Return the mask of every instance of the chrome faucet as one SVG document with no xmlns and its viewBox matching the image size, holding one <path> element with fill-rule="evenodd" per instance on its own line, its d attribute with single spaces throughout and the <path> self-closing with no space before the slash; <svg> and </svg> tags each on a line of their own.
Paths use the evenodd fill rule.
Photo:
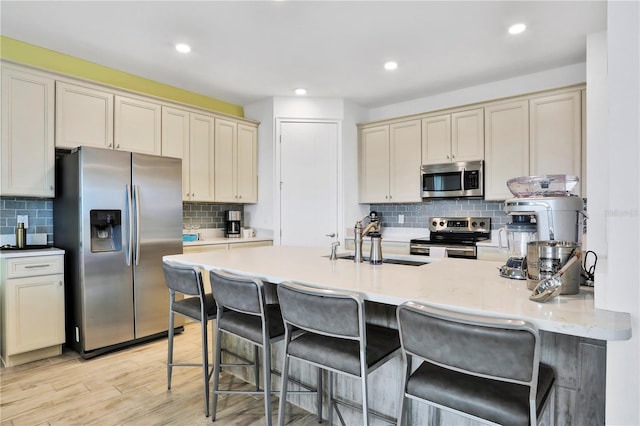
<svg viewBox="0 0 640 426">
<path fill-rule="evenodd" d="M 336 255 L 337 248 L 340 244 L 340 242 L 339 241 L 335 241 L 331 243 L 331 247 L 330 260 L 334 260 L 337 259 L 337 253 Z"/>
<path fill-rule="evenodd" d="M 370 215 L 365 216 L 361 219 L 356 222 L 354 229 L 354 239 L 355 247 L 354 258 L 354 262 L 359 263 L 363 261 L 362 253 L 362 249 L 363 237 L 372 232 L 380 232 L 380 222 L 376 212 L 371 212 Z M 367 219 L 371 220 L 363 230 L 362 222 Z"/>
</svg>

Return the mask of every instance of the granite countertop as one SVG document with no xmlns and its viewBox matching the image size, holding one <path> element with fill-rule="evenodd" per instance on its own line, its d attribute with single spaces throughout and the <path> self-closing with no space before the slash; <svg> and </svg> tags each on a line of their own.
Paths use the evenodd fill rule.
<svg viewBox="0 0 640 426">
<path fill-rule="evenodd" d="M 183 247 L 193 246 L 212 245 L 241 243 L 252 242 L 271 241 L 274 239 L 267 237 L 236 238 L 215 237 L 211 238 L 203 239 L 191 242 L 183 242 Z"/>
<path fill-rule="evenodd" d="M 430 262 L 423 266 L 409 266 L 386 264 L 373 266 L 367 263 L 358 264 L 345 259 L 329 260 L 325 249 L 279 246 L 270 246 L 227 251 L 221 251 L 165 256 L 165 260 L 211 269 L 220 269 L 256 277 L 275 283 L 291 280 L 326 288 L 341 289 L 361 292 L 367 300 L 393 305 L 397 305 L 409 300 L 421 301 L 456 309 L 468 313 L 487 313 L 500 316 L 521 318 L 530 321 L 542 330 L 564 334 L 603 340 L 625 340 L 631 337 L 630 315 L 626 313 L 595 309 L 592 289 L 581 288 L 580 293 L 576 295 L 559 296 L 544 305 L 530 301 L 526 281 L 510 280 L 499 276 L 498 269 L 504 262 L 457 259 L 450 258 L 430 259 L 420 256 L 385 256 L 425 261 Z"/>
</svg>

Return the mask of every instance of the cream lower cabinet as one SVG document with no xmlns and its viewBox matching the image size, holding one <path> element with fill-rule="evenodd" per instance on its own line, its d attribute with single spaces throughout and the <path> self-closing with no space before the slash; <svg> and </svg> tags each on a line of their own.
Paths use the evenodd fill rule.
<svg viewBox="0 0 640 426">
<path fill-rule="evenodd" d="M 1 353 L 4 366 L 12 366 L 60 354 L 62 345 L 65 340 L 64 277 L 63 272 L 64 264 L 63 255 L 36 256 L 3 259 L 2 290 L 2 313 L 1 318 L 2 344 Z"/>
<path fill-rule="evenodd" d="M 485 107 L 485 168 L 484 172 L 485 184 L 485 200 L 503 200 L 513 197 L 506 184 L 510 178 L 529 175 L 529 104 L 527 99 L 517 101 L 493 104 Z"/>
<path fill-rule="evenodd" d="M 228 120 L 215 119 L 215 200 L 219 202 L 242 203 L 257 203 L 257 127 Z"/>
<path fill-rule="evenodd" d="M 1 173 L 0 196 L 14 196 L 53 197 L 55 192 L 54 183 L 55 175 L 54 112 L 55 81 L 37 73 L 26 72 L 3 64 L 1 71 L 1 157 L 0 161 Z"/>
<path fill-rule="evenodd" d="M 456 112 L 449 114 L 438 114 L 422 118 L 422 164 L 438 164 L 462 161 L 484 160 L 484 132 L 483 109 L 478 108 L 470 110 Z"/>
<path fill-rule="evenodd" d="M 144 100 L 116 95 L 114 101 L 114 149 L 154 155 L 161 155 L 161 105 Z"/>
<path fill-rule="evenodd" d="M 421 120 L 412 120 L 403 122 L 361 128 L 359 144 L 359 203 L 386 203 L 417 202 L 421 201 L 420 184 L 421 132 Z"/>
<path fill-rule="evenodd" d="M 64 148 L 71 149 L 82 145 L 109 149 L 113 148 L 114 102 L 114 95 L 98 89 L 57 81 L 56 86 L 56 148 Z"/>
</svg>

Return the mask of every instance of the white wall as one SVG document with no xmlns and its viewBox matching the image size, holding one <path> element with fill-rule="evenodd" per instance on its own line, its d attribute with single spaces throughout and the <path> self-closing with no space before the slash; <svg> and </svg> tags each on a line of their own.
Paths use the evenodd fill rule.
<svg viewBox="0 0 640 426">
<path fill-rule="evenodd" d="M 606 247 L 603 259 L 598 261 L 599 275 L 596 280 L 596 303 L 599 308 L 631 313 L 632 337 L 629 341 L 607 342 L 606 423 L 612 425 L 640 425 L 640 198 L 640 121 L 640 2 L 609 1 L 607 9 L 606 64 L 607 75 L 604 89 L 600 86 L 597 100 L 606 102 L 608 113 L 606 121 L 594 134 L 588 133 L 588 161 L 596 166 L 589 169 L 589 192 L 597 181 L 602 184 L 603 193 L 593 198 L 590 191 L 589 210 L 593 204 L 600 214 L 598 227 L 589 226 L 589 233 L 595 232 Z"/>
<path fill-rule="evenodd" d="M 586 82 L 586 63 L 580 63 L 542 72 L 534 73 L 517 77 L 462 89 L 376 108 L 370 109 L 368 121 L 383 119 L 426 112 L 507 97 L 582 83 Z"/>
<path fill-rule="evenodd" d="M 273 230 L 273 213 L 274 149 L 273 141 L 274 139 L 274 113 L 273 98 L 268 99 L 244 106 L 245 116 L 261 122 L 258 128 L 258 204 L 246 205 L 244 210 L 245 214 L 245 226 L 256 228 L 257 232 L 262 236 L 272 236 Z"/>
<path fill-rule="evenodd" d="M 284 119 L 307 120 L 328 120 L 340 122 L 342 130 L 339 142 L 342 167 L 341 171 L 342 191 L 341 201 L 343 214 L 339 219 L 340 223 L 349 226 L 365 214 L 361 210 L 369 210 L 357 204 L 357 123 L 367 119 L 367 111 L 356 104 L 339 99 L 327 99 L 300 97 L 274 97 L 244 107 L 246 117 L 260 121 L 259 132 L 258 164 L 259 186 L 259 204 L 245 206 L 245 215 L 247 226 L 254 227 L 266 234 L 278 229 L 276 221 L 278 197 L 276 183 L 277 172 L 275 155 L 276 151 L 275 142 L 278 136 L 277 121 Z M 339 237 L 344 240 L 344 233 Z"/>
</svg>

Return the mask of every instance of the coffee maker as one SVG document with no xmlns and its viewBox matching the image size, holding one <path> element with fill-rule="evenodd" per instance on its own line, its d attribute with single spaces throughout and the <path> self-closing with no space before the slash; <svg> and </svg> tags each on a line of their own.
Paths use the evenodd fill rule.
<svg viewBox="0 0 640 426">
<path fill-rule="evenodd" d="M 567 196 L 517 198 L 506 200 L 504 204 L 504 212 L 510 215 L 528 215 L 533 216 L 536 224 L 537 240 L 542 241 L 552 240 L 570 242 L 581 243 L 583 230 L 584 204 L 582 198 L 574 195 Z"/>
<path fill-rule="evenodd" d="M 229 238 L 241 238 L 241 211 L 233 210 L 229 210 L 225 212 L 225 236 Z"/>
</svg>

